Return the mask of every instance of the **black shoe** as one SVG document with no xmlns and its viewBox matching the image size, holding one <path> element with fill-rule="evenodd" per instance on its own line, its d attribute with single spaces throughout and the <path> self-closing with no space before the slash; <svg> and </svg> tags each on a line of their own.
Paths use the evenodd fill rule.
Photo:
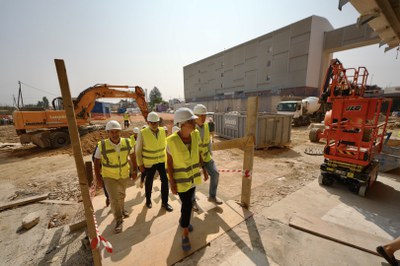
<svg viewBox="0 0 400 266">
<path fill-rule="evenodd" d="M 148 209 L 151 209 L 152 207 L 152 202 L 146 202 L 146 205 Z"/>
<path fill-rule="evenodd" d="M 114 230 L 115 233 L 117 234 L 122 232 L 123 226 L 123 221 L 121 220 L 116 222 L 116 226 Z"/>
<path fill-rule="evenodd" d="M 172 206 L 171 206 L 167 203 L 163 203 L 162 206 L 164 208 L 169 212 L 172 212 L 173 210 Z"/>
</svg>

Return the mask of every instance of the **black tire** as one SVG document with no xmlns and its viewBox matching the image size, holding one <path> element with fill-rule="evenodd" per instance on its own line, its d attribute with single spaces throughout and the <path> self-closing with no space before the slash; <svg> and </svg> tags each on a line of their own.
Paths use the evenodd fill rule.
<svg viewBox="0 0 400 266">
<path fill-rule="evenodd" d="M 68 133 L 67 132 L 59 131 L 57 132 L 55 132 L 50 135 L 50 139 L 51 147 L 54 148 L 59 148 L 67 145 L 70 144 L 70 138 Z"/>
<path fill-rule="evenodd" d="M 325 186 L 332 186 L 334 182 L 334 178 L 330 176 L 331 175 L 324 173 L 326 174 L 321 174 L 318 179 L 319 184 Z"/>
<path fill-rule="evenodd" d="M 311 142 L 317 142 L 315 143 L 319 142 L 320 138 L 319 140 L 319 134 L 322 133 L 322 130 L 318 128 L 312 128 L 309 133 L 309 138 Z"/>
</svg>

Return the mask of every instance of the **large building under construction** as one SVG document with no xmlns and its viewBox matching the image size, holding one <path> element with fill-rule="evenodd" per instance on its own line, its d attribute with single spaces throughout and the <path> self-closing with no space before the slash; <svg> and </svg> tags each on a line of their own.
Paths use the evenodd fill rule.
<svg viewBox="0 0 400 266">
<path fill-rule="evenodd" d="M 221 112 L 246 110 L 247 96 L 259 96 L 259 111 L 274 111 L 279 101 L 283 98 L 314 96 L 318 96 L 321 83 L 333 52 L 354 48 L 379 42 L 378 36 L 366 25 L 359 27 L 352 25 L 335 30 L 326 18 L 316 16 L 312 16 L 307 18 L 213 55 L 184 67 L 184 91 L 186 102 L 197 102 L 205 104 L 210 111 Z"/>
</svg>

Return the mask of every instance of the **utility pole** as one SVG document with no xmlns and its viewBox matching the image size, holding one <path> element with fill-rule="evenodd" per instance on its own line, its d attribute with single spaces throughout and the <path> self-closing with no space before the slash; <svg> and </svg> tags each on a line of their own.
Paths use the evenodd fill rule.
<svg viewBox="0 0 400 266">
<path fill-rule="evenodd" d="M 19 108 L 24 106 L 22 92 L 21 86 L 21 82 L 19 81 L 18 80 L 19 88 L 18 95 L 17 108 L 19 109 L 21 109 Z M 20 105 L 20 100 L 21 101 L 21 107 Z"/>
</svg>

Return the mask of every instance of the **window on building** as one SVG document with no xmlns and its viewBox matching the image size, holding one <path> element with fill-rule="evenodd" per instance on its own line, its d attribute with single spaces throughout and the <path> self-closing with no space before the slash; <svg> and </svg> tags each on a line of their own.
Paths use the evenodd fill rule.
<svg viewBox="0 0 400 266">
<path fill-rule="evenodd" d="M 270 67 L 271 65 L 271 60 L 268 60 L 267 63 L 267 67 Z"/>
<path fill-rule="evenodd" d="M 221 77 L 225 76 L 223 75 L 225 74 L 221 73 Z"/>
<path fill-rule="evenodd" d="M 270 81 L 271 80 L 271 76 L 270 75 L 266 75 L 266 81 Z"/>
<path fill-rule="evenodd" d="M 201 91 L 201 88 L 199 88 L 198 91 Z"/>
</svg>

